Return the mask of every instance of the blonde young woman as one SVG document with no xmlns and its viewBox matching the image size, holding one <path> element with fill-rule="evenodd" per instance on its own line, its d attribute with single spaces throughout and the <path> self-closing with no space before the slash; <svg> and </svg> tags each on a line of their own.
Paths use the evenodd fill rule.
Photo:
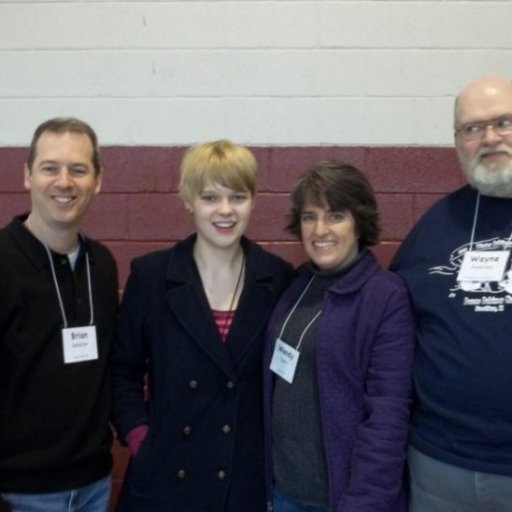
<svg viewBox="0 0 512 512">
<path fill-rule="evenodd" d="M 272 308 L 291 275 L 291 267 L 278 257 L 267 252 L 244 236 L 254 205 L 257 163 L 249 150 L 225 140 L 195 146 L 186 153 L 181 166 L 180 195 L 195 224 L 196 232 L 170 249 L 149 254 L 133 261 L 122 304 L 113 355 L 114 421 L 120 439 L 128 445 L 131 455 L 118 507 L 119 511 L 169 512 L 253 512 L 265 510 L 264 457 L 262 423 L 261 370 L 264 331 Z M 147 398 L 143 392 L 147 378 Z"/>
</svg>

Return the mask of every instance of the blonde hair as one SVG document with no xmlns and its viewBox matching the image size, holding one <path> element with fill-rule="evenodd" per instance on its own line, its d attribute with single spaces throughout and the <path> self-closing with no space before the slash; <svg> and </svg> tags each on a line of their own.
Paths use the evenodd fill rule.
<svg viewBox="0 0 512 512">
<path fill-rule="evenodd" d="M 254 198 L 256 191 L 257 162 L 253 154 L 245 147 L 224 139 L 196 145 L 188 149 L 180 165 L 180 176 L 179 191 L 180 195 L 185 202 L 190 202 L 204 190 L 205 186 L 211 183 L 219 184 L 236 191 L 249 191 Z"/>
</svg>

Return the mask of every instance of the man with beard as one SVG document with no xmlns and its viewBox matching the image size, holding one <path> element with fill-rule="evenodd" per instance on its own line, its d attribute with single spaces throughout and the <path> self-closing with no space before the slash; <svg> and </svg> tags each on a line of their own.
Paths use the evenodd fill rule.
<svg viewBox="0 0 512 512">
<path fill-rule="evenodd" d="M 460 162 L 469 183 L 436 203 L 420 220 L 407 237 L 392 263 L 392 268 L 402 276 L 408 285 L 417 319 L 417 345 L 414 371 L 415 401 L 411 423 L 409 462 L 411 482 L 410 512 L 510 512 L 512 508 L 512 373 L 509 368 L 512 357 L 512 291 L 509 285 L 512 242 L 512 82 L 502 77 L 493 75 L 478 78 L 463 89 L 455 103 L 454 130 L 455 144 Z"/>
</svg>

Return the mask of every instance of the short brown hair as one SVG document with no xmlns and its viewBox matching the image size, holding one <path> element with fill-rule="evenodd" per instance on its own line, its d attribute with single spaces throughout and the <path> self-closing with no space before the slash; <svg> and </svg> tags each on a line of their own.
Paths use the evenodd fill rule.
<svg viewBox="0 0 512 512">
<path fill-rule="evenodd" d="M 310 168 L 296 183 L 291 192 L 291 206 L 288 223 L 285 229 L 300 238 L 301 234 L 301 218 L 305 204 L 309 202 L 322 207 L 326 206 L 333 211 L 341 211 L 348 210 L 354 218 L 356 231 L 359 237 L 360 248 L 375 245 L 379 242 L 380 226 L 377 204 L 373 190 L 369 182 L 362 172 L 353 166 L 339 161 L 324 161 Z"/>
<path fill-rule="evenodd" d="M 179 189 L 182 199 L 186 202 L 190 202 L 203 191 L 205 186 L 211 182 L 219 184 L 237 191 L 248 191 L 254 197 L 256 193 L 257 162 L 252 153 L 245 147 L 225 139 L 196 145 L 188 149 L 182 161 L 180 168 L 180 180 Z"/>
<path fill-rule="evenodd" d="M 90 125 L 79 119 L 72 117 L 57 117 L 48 120 L 40 124 L 36 129 L 33 135 L 30 145 L 27 160 L 27 166 L 30 171 L 36 157 L 37 149 L 37 143 L 39 139 L 44 132 L 59 133 L 74 133 L 87 135 L 90 139 L 93 150 L 92 160 L 96 176 L 100 173 L 101 169 L 97 135 Z"/>
</svg>

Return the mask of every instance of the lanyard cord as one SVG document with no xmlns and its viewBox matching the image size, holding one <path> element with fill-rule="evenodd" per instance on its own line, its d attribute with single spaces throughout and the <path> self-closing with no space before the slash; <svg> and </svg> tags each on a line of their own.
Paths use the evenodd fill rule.
<svg viewBox="0 0 512 512">
<path fill-rule="evenodd" d="M 58 282 L 55 270 L 53 259 L 50 251 L 46 244 L 43 244 L 47 253 L 50 265 L 52 275 L 57 295 L 59 306 L 64 324 L 64 328 L 68 328 L 68 323 L 63 301 Z M 90 272 L 90 266 L 89 259 L 87 251 L 85 255 L 86 261 L 86 269 L 88 289 L 88 293 L 90 312 L 90 321 L 89 325 L 94 325 L 94 312 L 92 296 L 92 288 Z"/>
<path fill-rule="evenodd" d="M 306 333 L 313 323 L 315 322 L 322 312 L 321 310 L 317 312 L 317 313 L 307 325 L 304 329 L 299 339 L 299 341 L 296 347 L 296 350 L 299 350 L 300 347 L 304 337 Z"/>
<path fill-rule="evenodd" d="M 296 302 L 293 307 L 290 311 L 283 324 L 279 335 L 279 339 L 281 339 L 284 332 L 285 328 L 294 312 L 308 290 L 312 283 L 316 275 L 313 275 L 307 285 L 304 289 Z M 320 310 L 307 325 L 300 336 L 299 341 L 297 345 L 296 350 L 298 350 L 307 331 L 320 315 L 322 311 Z"/>
<path fill-rule="evenodd" d="M 480 201 L 480 193 L 479 191 L 477 195 L 476 202 L 474 216 L 471 234 L 469 251 L 472 251 L 473 247 L 475 234 L 476 232 L 476 228 L 479 211 Z M 512 232 L 511 232 L 508 238 L 507 242 L 510 243 L 512 239 Z"/>
<path fill-rule="evenodd" d="M 472 251 L 473 247 L 474 239 L 476 230 L 476 226 L 478 217 L 480 200 L 480 192 L 478 192 L 476 200 L 473 223 L 472 228 L 471 234 L 469 251 Z"/>
<path fill-rule="evenodd" d="M 88 293 L 90 313 L 90 321 L 89 325 L 94 325 L 94 312 L 92 292 L 92 284 L 90 270 L 90 264 L 89 259 L 88 252 L 85 253 L 86 265 L 86 269 L 88 288 Z"/>
</svg>

